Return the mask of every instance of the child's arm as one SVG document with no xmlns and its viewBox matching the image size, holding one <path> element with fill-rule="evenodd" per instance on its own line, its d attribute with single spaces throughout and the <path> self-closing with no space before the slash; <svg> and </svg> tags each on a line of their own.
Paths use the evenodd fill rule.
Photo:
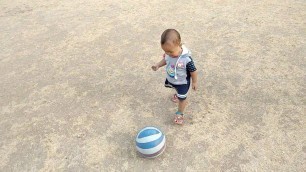
<svg viewBox="0 0 306 172">
<path fill-rule="evenodd" d="M 161 67 L 166 65 L 166 60 L 163 58 L 161 61 L 152 66 L 152 68 L 155 72 L 156 71 Z"/>
<path fill-rule="evenodd" d="M 198 75 L 197 70 L 195 66 L 193 61 L 191 60 L 192 61 L 188 62 L 186 68 L 187 66 L 187 71 L 190 72 L 191 77 L 192 81 L 192 88 L 193 90 L 197 90 L 198 85 L 197 84 L 197 77 Z"/>
<path fill-rule="evenodd" d="M 197 71 L 193 71 L 195 72 L 190 72 L 192 80 L 192 88 L 193 90 L 197 90 L 198 85 L 197 84 L 197 78 L 198 74 Z"/>
</svg>

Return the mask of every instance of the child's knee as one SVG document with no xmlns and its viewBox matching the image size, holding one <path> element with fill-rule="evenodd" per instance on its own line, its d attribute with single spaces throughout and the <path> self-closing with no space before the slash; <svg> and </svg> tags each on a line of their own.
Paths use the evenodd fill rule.
<svg viewBox="0 0 306 172">
<path fill-rule="evenodd" d="M 187 99 L 187 95 L 185 95 L 177 94 L 178 100 L 181 102 L 185 101 Z"/>
</svg>

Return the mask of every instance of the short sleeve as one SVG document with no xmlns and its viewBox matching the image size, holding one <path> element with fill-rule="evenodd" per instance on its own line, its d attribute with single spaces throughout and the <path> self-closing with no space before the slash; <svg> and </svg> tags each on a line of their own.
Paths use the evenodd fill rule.
<svg viewBox="0 0 306 172">
<path fill-rule="evenodd" d="M 195 66 L 193 61 L 191 61 L 187 63 L 186 67 L 188 72 L 193 72 L 197 70 Z"/>
</svg>

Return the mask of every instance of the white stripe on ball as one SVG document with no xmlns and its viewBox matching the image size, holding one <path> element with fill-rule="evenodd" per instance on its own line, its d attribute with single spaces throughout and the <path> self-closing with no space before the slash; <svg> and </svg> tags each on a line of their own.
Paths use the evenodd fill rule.
<svg viewBox="0 0 306 172">
<path fill-rule="evenodd" d="M 159 138 L 163 135 L 162 134 L 161 132 L 157 134 L 156 134 L 141 138 L 136 138 L 136 142 L 139 143 L 145 143 L 157 140 Z"/>
<path fill-rule="evenodd" d="M 150 149 L 142 149 L 137 146 L 136 147 L 139 152 L 145 155 L 148 155 L 153 154 L 161 150 L 162 148 L 165 144 L 165 136 L 163 136 L 163 138 L 162 142 L 158 145 Z"/>
</svg>

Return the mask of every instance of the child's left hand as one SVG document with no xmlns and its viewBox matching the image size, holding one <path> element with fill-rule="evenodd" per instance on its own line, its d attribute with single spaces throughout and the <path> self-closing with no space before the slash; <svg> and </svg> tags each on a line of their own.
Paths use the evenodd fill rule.
<svg viewBox="0 0 306 172">
<path fill-rule="evenodd" d="M 197 90 L 198 86 L 198 85 L 195 81 L 195 84 L 193 81 L 192 86 L 192 88 L 195 92 Z"/>
</svg>

